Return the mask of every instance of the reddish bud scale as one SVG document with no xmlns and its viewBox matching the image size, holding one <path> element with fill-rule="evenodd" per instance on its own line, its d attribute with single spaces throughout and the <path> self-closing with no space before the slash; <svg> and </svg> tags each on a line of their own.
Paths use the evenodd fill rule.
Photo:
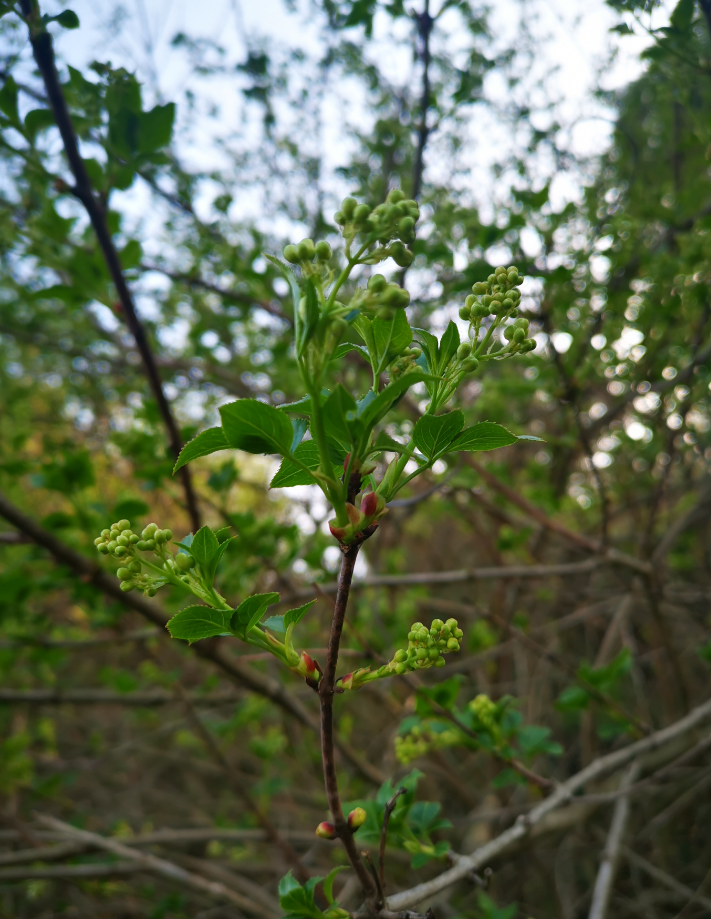
<svg viewBox="0 0 711 919">
<path fill-rule="evenodd" d="M 330 840 L 336 838 L 336 831 L 335 827 L 331 822 L 323 821 L 316 827 L 316 835 L 321 838 Z"/>
<path fill-rule="evenodd" d="M 372 491 L 363 496 L 361 503 L 361 511 L 364 516 L 369 517 L 373 516 L 377 512 L 378 504 L 377 496 Z"/>
</svg>

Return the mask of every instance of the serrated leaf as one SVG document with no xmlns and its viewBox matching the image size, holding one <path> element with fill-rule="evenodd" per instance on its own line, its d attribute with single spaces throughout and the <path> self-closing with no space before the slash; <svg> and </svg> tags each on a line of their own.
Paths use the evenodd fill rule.
<svg viewBox="0 0 711 919">
<path fill-rule="evenodd" d="M 202 526 L 195 535 L 189 548 L 190 553 L 202 569 L 206 580 L 211 584 L 219 561 L 229 544 L 235 537 L 227 539 L 220 543 L 211 529 L 207 526 Z"/>
<path fill-rule="evenodd" d="M 314 599 L 297 608 L 289 610 L 283 616 L 285 629 L 292 625 L 297 625 L 303 618 L 310 609 L 318 600 Z"/>
<path fill-rule="evenodd" d="M 281 488 L 315 484 L 316 480 L 305 470 L 288 458 L 284 458 L 276 474 L 270 483 L 270 488 Z M 320 467 L 320 456 L 317 445 L 313 440 L 301 442 L 295 451 L 293 455 L 310 470 L 315 471 Z M 329 442 L 331 461 L 336 465 L 341 464 L 345 456 L 345 452 L 331 442 Z"/>
<path fill-rule="evenodd" d="M 439 382 L 438 378 L 413 369 L 399 377 L 385 388 L 371 400 L 361 416 L 365 426 L 369 428 L 376 424 L 387 412 L 398 399 L 413 385 L 418 382 L 435 381 Z"/>
<path fill-rule="evenodd" d="M 438 373 L 443 374 L 451 360 L 454 357 L 461 342 L 459 332 L 455 323 L 450 320 L 439 344 L 438 365 Z"/>
<path fill-rule="evenodd" d="M 335 361 L 339 360 L 349 353 L 355 351 L 359 352 L 368 359 L 369 358 L 367 350 L 362 346 L 358 344 L 349 342 L 343 342 L 337 346 L 330 360 Z"/>
<path fill-rule="evenodd" d="M 418 333 L 419 340 L 422 346 L 423 355 L 420 358 L 425 360 L 427 369 L 433 374 L 437 372 L 439 347 L 436 337 L 431 333 L 426 330 L 417 328 L 413 330 Z"/>
<path fill-rule="evenodd" d="M 462 431 L 459 435 L 450 445 L 449 450 L 454 451 L 487 451 L 514 444 L 519 439 L 499 423 L 484 421 Z"/>
<path fill-rule="evenodd" d="M 293 432 L 293 437 L 291 445 L 291 453 L 293 453 L 301 442 L 308 428 L 308 420 L 300 418 L 296 418 L 291 421 Z"/>
<path fill-rule="evenodd" d="M 284 412 L 257 400 L 243 399 L 221 407 L 220 412 L 224 434 L 229 446 L 256 454 L 267 454 L 276 453 L 288 456 L 293 438 L 292 425 Z"/>
<path fill-rule="evenodd" d="M 384 371 L 391 361 L 410 345 L 412 338 L 412 330 L 409 325 L 404 310 L 398 310 L 392 320 L 374 319 L 372 323 L 372 332 L 374 348 L 373 361 L 373 369 L 376 376 Z"/>
<path fill-rule="evenodd" d="M 217 610 L 210 607 L 197 605 L 188 607 L 179 612 L 168 621 L 166 627 L 173 638 L 186 640 L 191 643 L 204 638 L 214 637 L 229 631 L 229 623 L 232 612 Z"/>
<path fill-rule="evenodd" d="M 323 886 L 324 894 L 329 904 L 333 905 L 334 901 L 333 892 L 333 885 L 336 875 L 344 870 L 349 870 L 350 866 L 346 865 L 341 865 L 332 869 L 329 873 L 323 880 Z"/>
<path fill-rule="evenodd" d="M 247 597 L 236 609 L 231 618 L 231 627 L 233 632 L 238 633 L 245 638 L 251 629 L 259 622 L 268 606 L 280 599 L 280 595 L 276 591 Z"/>
<path fill-rule="evenodd" d="M 229 448 L 230 446 L 221 427 L 216 427 L 204 431 L 186 444 L 181 451 L 173 469 L 173 475 L 185 465 L 195 459 Z"/>
<path fill-rule="evenodd" d="M 357 405 L 350 393 L 339 382 L 323 404 L 322 413 L 324 427 L 328 435 L 343 445 L 347 452 L 359 433 L 354 426 L 357 416 Z"/>
<path fill-rule="evenodd" d="M 430 415 L 423 415 L 416 423 L 413 432 L 413 439 L 417 447 L 429 461 L 433 461 L 446 452 L 452 442 L 460 433 L 464 424 L 464 417 L 461 410 L 456 410 L 440 416 Z"/>
<path fill-rule="evenodd" d="M 389 435 L 385 431 L 381 431 L 378 435 L 373 447 L 375 450 L 379 450 L 398 453 L 401 454 L 405 451 L 405 447 L 400 443 L 396 441 Z"/>
</svg>

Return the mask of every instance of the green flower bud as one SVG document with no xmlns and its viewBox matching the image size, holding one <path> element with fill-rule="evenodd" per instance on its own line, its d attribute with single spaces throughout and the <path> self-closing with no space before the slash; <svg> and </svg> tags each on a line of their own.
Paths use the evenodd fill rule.
<svg viewBox="0 0 711 919">
<path fill-rule="evenodd" d="M 409 267 L 412 263 L 414 257 L 413 253 L 409 250 L 401 243 L 395 242 L 390 247 L 390 252 L 391 256 L 398 266 L 403 267 Z"/>
<path fill-rule="evenodd" d="M 157 589 L 155 588 L 151 588 L 146 591 L 147 596 L 149 597 L 153 597 L 157 594 Z"/>
<path fill-rule="evenodd" d="M 115 552 L 115 551 L 118 546 L 118 542 L 115 540 L 111 540 L 108 544 L 108 548 L 109 552 Z"/>
<path fill-rule="evenodd" d="M 504 331 L 504 336 L 507 341 L 511 341 L 513 337 L 515 330 L 513 326 L 507 326 Z"/>
<path fill-rule="evenodd" d="M 408 666 L 406 662 L 402 662 L 395 665 L 394 672 L 398 675 L 402 675 L 408 672 Z"/>
<path fill-rule="evenodd" d="M 130 521 L 126 519 L 123 519 L 118 522 L 116 526 L 120 531 L 129 530 L 130 528 Z"/>
<path fill-rule="evenodd" d="M 118 578 L 122 580 L 127 580 L 131 578 L 131 572 L 128 568 L 124 567 L 120 567 L 116 573 Z"/>
<path fill-rule="evenodd" d="M 435 661 L 434 666 L 439 668 L 443 667 L 447 664 L 446 663 L 445 659 L 441 656 Z"/>
<path fill-rule="evenodd" d="M 114 525 L 113 524 L 110 533 L 110 538 L 112 539 L 116 539 L 120 534 L 121 536 L 121 531 Z"/>
<path fill-rule="evenodd" d="M 453 636 L 460 642 L 463 636 L 463 632 L 461 628 L 456 628 L 453 632 Z"/>
<path fill-rule="evenodd" d="M 447 642 L 447 649 L 450 651 L 459 651 L 459 642 L 454 638 L 450 638 Z"/>
<path fill-rule="evenodd" d="M 399 649 L 395 654 L 393 659 L 398 663 L 404 663 L 407 659 L 407 653 L 404 649 Z"/>
<path fill-rule="evenodd" d="M 491 274 L 487 277 L 487 281 L 489 285 L 493 284 L 497 281 L 497 277 L 495 274 Z"/>
<path fill-rule="evenodd" d="M 376 293 L 382 292 L 387 286 L 387 282 L 385 278 L 382 274 L 375 274 L 368 280 L 367 285 L 368 289 Z"/>
<path fill-rule="evenodd" d="M 488 292 L 488 287 L 486 283 L 482 282 L 476 282 L 472 287 L 473 294 L 478 295 L 482 295 Z"/>
<path fill-rule="evenodd" d="M 459 346 L 457 350 L 457 359 L 461 362 L 470 356 L 472 349 L 472 345 L 468 342 L 462 342 Z"/>
<path fill-rule="evenodd" d="M 124 580 L 120 585 L 120 589 L 124 592 L 129 592 L 135 589 L 135 585 L 132 581 L 128 580 Z"/>
<path fill-rule="evenodd" d="M 119 558 L 124 556 L 128 554 L 128 550 L 125 546 L 118 545 L 114 551 L 114 555 Z"/>
<path fill-rule="evenodd" d="M 428 658 L 432 661 L 437 660 L 440 655 L 438 648 L 434 647 L 428 650 Z"/>
<path fill-rule="evenodd" d="M 410 216 L 403 216 L 398 224 L 398 230 L 401 238 L 410 239 L 414 233 L 415 223 L 414 219 Z"/>
<path fill-rule="evenodd" d="M 351 218 L 357 206 L 357 201 L 352 197 L 346 197 L 341 204 L 341 210 L 347 218 Z"/>
<path fill-rule="evenodd" d="M 451 617 L 443 624 L 452 631 L 458 627 L 458 621 Z"/>
<path fill-rule="evenodd" d="M 407 636 L 409 641 L 415 641 L 417 637 L 417 633 L 414 631 L 410 631 Z"/>
<path fill-rule="evenodd" d="M 293 244 L 289 244 L 284 247 L 283 252 L 284 259 L 288 262 L 294 264 L 299 261 L 298 253 L 296 248 Z"/>
<path fill-rule="evenodd" d="M 98 545 L 98 550 L 100 553 L 105 555 L 110 553 L 110 551 L 107 545 L 108 544 L 103 544 L 99 546 Z"/>
<path fill-rule="evenodd" d="M 339 226 L 343 226 L 347 221 L 346 215 L 341 211 L 337 211 L 334 215 L 334 220 Z"/>
<path fill-rule="evenodd" d="M 400 188 L 392 188 L 389 193 L 387 197 L 388 201 L 395 204 L 401 202 L 405 200 L 405 196 L 403 192 Z"/>
<path fill-rule="evenodd" d="M 315 249 L 316 256 L 319 261 L 326 262 L 330 260 L 332 256 L 332 251 L 331 247 L 327 241 L 321 240 L 316 244 Z"/>
<path fill-rule="evenodd" d="M 411 354 L 414 360 L 416 361 L 421 356 L 422 352 L 421 348 L 416 346 L 415 346 L 411 348 Z"/>
<path fill-rule="evenodd" d="M 514 302 L 510 298 L 506 297 L 503 302 L 503 306 L 507 311 L 513 309 L 514 307 Z"/>
<path fill-rule="evenodd" d="M 110 536 L 110 529 L 103 529 L 101 532 L 101 536 L 104 538 L 109 538 Z"/>
<path fill-rule="evenodd" d="M 313 242 L 310 238 L 306 238 L 299 243 L 296 248 L 299 261 L 311 261 L 315 256 L 315 247 Z"/>
<path fill-rule="evenodd" d="M 142 569 L 141 561 L 136 560 L 132 560 L 128 566 L 129 570 L 133 573 L 140 573 Z"/>
<path fill-rule="evenodd" d="M 146 550 L 152 551 L 155 550 L 156 546 L 156 541 L 153 539 L 150 539 L 146 540 Z"/>
<path fill-rule="evenodd" d="M 426 659 L 428 655 L 427 651 L 423 648 L 418 648 L 415 656 L 417 660 L 421 661 Z"/>
<path fill-rule="evenodd" d="M 367 812 L 361 807 L 357 807 L 351 811 L 348 816 L 348 824 L 351 830 L 354 831 L 360 828 L 365 822 L 367 818 Z"/>
<path fill-rule="evenodd" d="M 523 328 L 518 328 L 514 330 L 513 337 L 513 342 L 519 343 L 523 342 L 525 338 L 525 332 Z"/>
<path fill-rule="evenodd" d="M 523 352 L 527 352 L 535 350 L 536 346 L 536 341 L 532 339 L 526 339 L 522 344 L 521 349 Z"/>
<path fill-rule="evenodd" d="M 478 358 L 470 357 L 462 362 L 461 367 L 466 373 L 470 373 L 475 371 L 478 369 L 479 363 Z"/>
<path fill-rule="evenodd" d="M 176 556 L 175 561 L 179 569 L 183 571 L 187 571 L 194 567 L 195 561 L 193 557 L 180 551 Z"/>
<path fill-rule="evenodd" d="M 167 542 L 171 541 L 173 537 L 173 532 L 169 529 L 164 529 L 163 531 L 163 535 L 165 539 Z"/>
<path fill-rule="evenodd" d="M 489 308 L 491 305 L 493 299 L 491 295 L 486 294 L 482 297 L 481 302 L 482 306 Z"/>
<path fill-rule="evenodd" d="M 465 305 L 459 308 L 458 313 L 460 318 L 467 321 L 471 319 L 471 312 L 470 307 Z"/>
<path fill-rule="evenodd" d="M 137 545 L 139 541 L 139 539 L 138 535 L 132 533 L 130 537 L 129 538 L 129 544 L 132 545 Z"/>
<path fill-rule="evenodd" d="M 104 543 L 104 537 L 100 536 L 94 540 L 94 546 L 98 546 Z"/>
<path fill-rule="evenodd" d="M 144 540 L 139 540 L 136 544 L 136 548 L 141 551 L 146 551 L 147 547 L 146 541 Z"/>
<path fill-rule="evenodd" d="M 144 529 L 141 534 L 144 539 L 151 539 L 158 528 L 155 523 L 149 523 Z"/>
<path fill-rule="evenodd" d="M 354 222 L 358 223 L 362 223 L 370 216 L 371 212 L 371 208 L 366 204 L 361 204 L 357 206 L 353 212 L 353 218 Z"/>
<path fill-rule="evenodd" d="M 117 537 L 116 541 L 119 546 L 128 546 L 129 542 L 127 537 L 122 534 L 118 537 Z"/>
<path fill-rule="evenodd" d="M 473 295 L 469 294 L 465 299 L 465 306 L 469 307 L 471 309 L 476 303 L 476 299 Z"/>
</svg>

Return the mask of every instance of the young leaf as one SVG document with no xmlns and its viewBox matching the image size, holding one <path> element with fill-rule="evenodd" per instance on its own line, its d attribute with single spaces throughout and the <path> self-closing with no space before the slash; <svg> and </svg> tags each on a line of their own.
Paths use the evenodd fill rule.
<svg viewBox="0 0 711 919">
<path fill-rule="evenodd" d="M 310 601 L 298 608 L 289 610 L 285 613 L 283 618 L 285 629 L 292 625 L 297 625 L 309 610 L 317 601 L 316 599 Z"/>
<path fill-rule="evenodd" d="M 206 580 L 211 584 L 218 564 L 227 547 L 236 537 L 227 538 L 220 542 L 217 537 L 209 527 L 203 526 L 195 535 L 189 548 L 190 553 L 196 561 L 200 564 Z"/>
<path fill-rule="evenodd" d="M 449 363 L 456 353 L 461 342 L 458 329 L 455 323 L 451 319 L 440 341 L 439 349 L 438 370 L 439 374 L 443 374 Z"/>
<path fill-rule="evenodd" d="M 293 432 L 293 437 L 291 445 L 291 453 L 294 452 L 302 441 L 308 427 L 308 420 L 301 418 L 295 418 L 291 420 Z"/>
<path fill-rule="evenodd" d="M 315 479 L 305 470 L 289 459 L 285 458 L 276 474 L 270 483 L 270 488 L 281 488 L 315 484 Z M 316 471 L 320 464 L 320 456 L 317 445 L 312 439 L 299 444 L 293 455 L 310 470 Z M 330 441 L 330 453 L 332 462 L 337 465 L 342 463 L 345 457 L 345 451 Z"/>
<path fill-rule="evenodd" d="M 374 451 L 385 451 L 399 453 L 403 453 L 405 449 L 403 445 L 396 441 L 384 431 L 380 431 L 373 446 Z"/>
<path fill-rule="evenodd" d="M 450 451 L 487 451 L 514 444 L 519 439 L 501 425 L 493 422 L 484 421 L 462 431 L 449 446 Z"/>
<path fill-rule="evenodd" d="M 201 639 L 218 636 L 230 631 L 229 623 L 232 612 L 228 611 L 217 610 L 210 607 L 197 605 L 188 607 L 179 612 L 168 621 L 166 627 L 173 638 L 187 640 L 190 644 Z"/>
<path fill-rule="evenodd" d="M 286 414 L 262 402 L 251 399 L 243 399 L 221 407 L 220 412 L 224 434 L 229 445 L 249 453 L 260 454 L 276 453 L 288 456 L 293 438 L 293 429 Z"/>
<path fill-rule="evenodd" d="M 303 295 L 299 299 L 295 315 L 295 344 L 298 357 L 302 357 L 306 347 L 313 336 L 319 316 L 319 306 L 315 286 L 309 277 L 304 283 Z"/>
<path fill-rule="evenodd" d="M 392 320 L 374 319 L 372 323 L 372 331 L 375 353 L 373 357 L 373 371 L 376 376 L 384 371 L 388 364 L 406 348 L 408 347 L 412 340 L 412 330 L 409 325 L 404 310 L 398 310 Z"/>
<path fill-rule="evenodd" d="M 164 105 L 158 105 L 149 111 L 140 113 L 138 117 L 138 140 L 137 145 L 139 153 L 151 153 L 169 144 L 171 139 L 175 114 L 175 103 L 168 103 Z"/>
<path fill-rule="evenodd" d="M 357 404 L 349 392 L 339 383 L 325 401 L 322 408 L 324 426 L 329 436 L 333 438 L 343 445 L 345 449 L 349 448 L 355 439 L 354 435 L 353 424 L 357 414 Z"/>
<path fill-rule="evenodd" d="M 335 350 L 331 359 L 333 361 L 337 361 L 344 357 L 347 354 L 353 351 L 357 351 L 364 355 L 369 360 L 369 356 L 367 350 L 360 345 L 349 342 L 340 343 Z"/>
<path fill-rule="evenodd" d="M 461 410 L 456 410 L 440 416 L 424 415 L 416 422 L 413 432 L 413 439 L 417 447 L 429 461 L 433 461 L 446 452 L 452 442 L 461 431 L 464 424 L 464 417 Z"/>
<path fill-rule="evenodd" d="M 334 904 L 333 889 L 333 885 L 336 875 L 344 870 L 348 870 L 350 866 L 346 865 L 340 865 L 331 870 L 327 876 L 323 880 L 323 884 L 324 894 L 330 906 Z"/>
<path fill-rule="evenodd" d="M 246 638 L 249 632 L 263 616 L 264 612 L 269 605 L 279 600 L 280 595 L 275 592 L 257 594 L 247 598 L 239 605 L 232 615 L 231 622 L 232 631 Z"/>
<path fill-rule="evenodd" d="M 363 422 L 366 427 L 372 427 L 383 417 L 396 401 L 401 398 L 408 389 L 417 382 L 430 381 L 438 381 L 438 378 L 424 373 L 418 370 L 411 370 L 396 379 L 371 400 L 361 416 Z"/>
<path fill-rule="evenodd" d="M 436 337 L 426 330 L 420 329 L 414 329 L 418 334 L 420 343 L 421 343 L 423 352 L 422 357 L 426 362 L 426 366 L 430 373 L 437 373 L 438 363 L 439 346 Z"/>
<path fill-rule="evenodd" d="M 24 124 L 25 132 L 33 143 L 38 132 L 55 124 L 54 116 L 50 109 L 35 109 L 28 112 L 25 117 Z"/>
<path fill-rule="evenodd" d="M 278 890 L 280 907 L 288 917 L 304 917 L 304 919 L 322 919 L 322 912 L 316 905 L 314 899 L 314 889 L 316 884 L 323 879 L 317 876 L 309 879 L 303 888 L 289 871 L 287 875 L 280 880 Z"/>
<path fill-rule="evenodd" d="M 173 469 L 173 475 L 183 466 L 197 458 L 230 448 L 221 427 L 206 429 L 186 444 L 181 451 Z"/>
</svg>

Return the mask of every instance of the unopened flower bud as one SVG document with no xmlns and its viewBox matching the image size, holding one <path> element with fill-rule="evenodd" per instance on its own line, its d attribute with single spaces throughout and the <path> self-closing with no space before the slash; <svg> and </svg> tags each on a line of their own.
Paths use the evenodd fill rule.
<svg viewBox="0 0 711 919">
<path fill-rule="evenodd" d="M 129 530 L 130 528 L 130 521 L 127 519 L 122 519 L 117 523 L 117 527 L 120 531 Z"/>
<path fill-rule="evenodd" d="M 472 345 L 468 342 L 465 341 L 460 344 L 457 350 L 457 359 L 461 362 L 470 357 L 472 349 Z"/>
<path fill-rule="evenodd" d="M 387 284 L 385 277 L 381 274 L 375 274 L 368 279 L 367 285 L 368 289 L 376 293 L 380 293 L 386 288 Z"/>
<path fill-rule="evenodd" d="M 195 566 L 195 561 L 193 557 L 183 552 L 179 552 L 175 558 L 176 566 L 182 571 L 188 571 Z"/>
<path fill-rule="evenodd" d="M 477 370 L 479 365 L 479 360 L 473 357 L 470 357 L 462 362 L 461 366 L 463 370 L 467 373 L 473 372 Z"/>
<path fill-rule="evenodd" d="M 404 663 L 407 659 L 407 653 L 404 649 L 399 649 L 395 654 L 393 659 L 397 663 Z"/>
<path fill-rule="evenodd" d="M 332 249 L 328 242 L 321 240 L 315 245 L 315 252 L 316 256 L 319 261 L 326 262 L 330 260 L 332 256 Z"/>
<path fill-rule="evenodd" d="M 120 588 L 123 592 L 130 592 L 135 588 L 135 584 L 129 580 L 121 581 Z"/>
<path fill-rule="evenodd" d="M 299 259 L 296 247 L 292 244 L 289 244 L 283 248 L 283 255 L 286 261 L 293 264 L 298 262 Z"/>
<path fill-rule="evenodd" d="M 353 527 L 357 527 L 360 523 L 361 517 L 361 513 L 352 503 L 348 502 L 345 506 L 346 512 L 349 518 L 350 523 Z"/>
<path fill-rule="evenodd" d="M 458 313 L 459 317 L 463 320 L 467 321 L 471 319 L 471 311 L 470 307 L 465 305 L 459 308 Z"/>
<path fill-rule="evenodd" d="M 306 238 L 299 243 L 296 247 L 298 258 L 301 261 L 311 261 L 315 255 L 315 247 L 313 242 L 310 238 Z"/>
<path fill-rule="evenodd" d="M 348 814 L 348 824 L 351 830 L 354 831 L 360 828 L 365 822 L 367 818 L 367 812 L 361 807 L 356 807 Z"/>
<path fill-rule="evenodd" d="M 365 221 L 369 216 L 371 212 L 371 208 L 365 203 L 359 205 L 354 209 L 353 214 L 353 220 L 357 223 L 361 223 Z"/>
<path fill-rule="evenodd" d="M 357 206 L 357 200 L 351 197 L 346 197 L 341 204 L 341 209 L 344 215 L 348 218 L 352 217 L 355 210 Z"/>
<path fill-rule="evenodd" d="M 323 821 L 316 827 L 316 835 L 322 838 L 331 840 L 336 838 L 336 831 L 335 827 L 331 822 Z"/>
<path fill-rule="evenodd" d="M 131 578 L 131 574 L 130 570 L 126 567 L 122 567 L 118 569 L 116 573 L 118 578 L 122 580 L 127 580 Z"/>
<path fill-rule="evenodd" d="M 118 545 L 114 551 L 114 555 L 119 558 L 120 558 L 126 555 L 128 551 L 126 547 Z"/>
<path fill-rule="evenodd" d="M 135 560 L 129 563 L 128 567 L 131 572 L 135 574 L 141 572 L 142 568 L 141 561 Z"/>
<path fill-rule="evenodd" d="M 347 528 L 341 527 L 337 525 L 337 521 L 335 519 L 329 522 L 329 529 L 332 535 L 341 543 L 347 534 Z"/>
</svg>

